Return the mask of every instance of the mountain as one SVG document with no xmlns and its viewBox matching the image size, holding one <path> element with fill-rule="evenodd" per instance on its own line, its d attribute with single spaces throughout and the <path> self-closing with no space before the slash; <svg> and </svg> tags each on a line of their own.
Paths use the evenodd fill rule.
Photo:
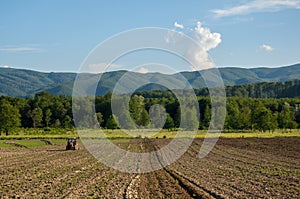
<svg viewBox="0 0 300 199">
<path fill-rule="evenodd" d="M 14 96 L 19 97 L 27 97 L 32 96 L 36 93 L 43 91 L 47 91 L 53 94 L 59 95 L 61 94 L 68 95 L 72 95 L 74 79 L 75 80 L 78 73 L 57 73 L 53 72 L 49 73 L 21 69 L 7 68 L 0 68 L 0 95 Z M 200 74 L 209 73 L 210 69 L 197 72 L 183 72 L 170 75 L 158 73 L 146 73 L 146 74 L 123 71 L 117 71 L 107 72 L 102 75 L 96 91 L 96 95 L 103 95 L 115 88 L 117 82 L 120 80 L 119 89 L 123 91 L 129 91 L 133 88 L 138 88 L 138 91 L 157 90 L 166 90 L 166 87 L 170 87 L 174 89 L 188 87 L 187 80 L 193 88 L 202 88 L 207 86 Z M 300 79 L 300 64 L 276 68 L 250 68 L 252 69 L 230 67 L 224 68 L 219 68 L 220 73 L 226 86 L 230 86 L 266 82 L 283 82 L 296 79 Z M 94 82 L 98 82 L 99 75 L 95 74 L 84 74 L 86 79 L 83 83 L 88 85 Z M 160 84 L 165 85 L 165 87 L 158 85 Z M 150 84 L 146 82 L 152 82 Z"/>
</svg>

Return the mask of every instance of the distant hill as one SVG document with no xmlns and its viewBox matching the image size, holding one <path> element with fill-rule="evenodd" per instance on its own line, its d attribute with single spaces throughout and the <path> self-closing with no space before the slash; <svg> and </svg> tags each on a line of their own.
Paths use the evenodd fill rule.
<svg viewBox="0 0 300 199">
<path fill-rule="evenodd" d="M 247 98 L 289 98 L 300 97 L 300 80 L 291 80 L 293 81 L 281 82 L 268 82 L 252 84 L 247 84 L 231 86 L 225 86 L 226 92 L 226 96 L 229 97 L 234 97 L 232 96 Z M 134 94 L 140 95 L 146 98 L 173 98 L 175 97 L 173 92 L 168 90 L 154 90 L 150 91 L 138 91 Z M 209 96 L 209 90 L 206 88 L 201 88 L 197 89 L 194 89 L 196 96 Z"/>
<path fill-rule="evenodd" d="M 40 91 L 52 89 L 60 85 L 65 85 L 63 84 L 68 83 L 72 86 L 73 82 L 77 74 L 73 73 L 45 73 L 29 70 L 18 69 L 10 68 L 0 68 L 0 95 L 23 97 L 31 96 Z"/>
<path fill-rule="evenodd" d="M 9 68 L 0 68 L 0 95 L 4 95 L 18 97 L 26 97 L 33 96 L 36 92 L 47 91 L 53 94 L 58 95 L 62 94 L 67 95 L 71 95 L 74 81 L 77 75 L 76 73 L 47 73 L 28 70 Z M 203 79 L 200 74 L 207 71 L 193 72 L 183 72 L 171 75 L 169 75 L 158 73 L 148 73 L 146 74 L 122 71 L 111 71 L 103 74 L 97 88 L 96 95 L 103 95 L 112 90 L 123 75 L 126 73 L 126 82 L 122 85 L 125 90 L 131 86 L 137 86 L 139 91 L 158 90 L 163 90 L 167 89 L 156 84 L 149 84 L 139 87 L 141 81 L 150 80 L 153 82 L 164 83 L 175 86 L 178 85 L 184 86 L 183 76 L 191 84 L 193 88 L 201 88 L 206 87 Z M 220 73 L 226 86 L 250 84 L 265 82 L 283 82 L 298 79 L 300 79 L 300 64 L 276 68 L 250 68 L 252 69 L 230 67 L 224 68 L 219 68 Z M 86 74 L 87 82 L 90 80 L 97 80 L 98 76 L 97 74 Z"/>
</svg>

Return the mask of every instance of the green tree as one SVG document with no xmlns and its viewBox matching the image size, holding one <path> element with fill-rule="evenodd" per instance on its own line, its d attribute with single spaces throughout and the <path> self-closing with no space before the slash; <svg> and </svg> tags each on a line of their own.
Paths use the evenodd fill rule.
<svg viewBox="0 0 300 199">
<path fill-rule="evenodd" d="M 240 115 L 240 111 L 237 103 L 236 102 L 231 100 L 232 101 L 228 101 L 227 106 L 227 111 L 226 124 L 226 128 L 229 129 L 233 129 L 238 130 L 236 129 L 241 129 L 242 123 L 241 125 Z"/>
<path fill-rule="evenodd" d="M 73 101 L 73 118 L 78 129 L 79 128 L 95 128 L 97 125 L 97 116 L 95 113 L 93 101 L 93 98 L 89 97 L 83 97 L 81 98 L 74 98 Z M 67 112 L 68 111 L 63 111 L 62 114 L 66 114 Z M 59 116 L 56 118 L 60 118 Z"/>
<path fill-rule="evenodd" d="M 146 126 L 149 124 L 150 120 L 148 113 L 145 109 L 144 98 L 145 97 L 134 95 L 130 101 L 129 106 L 130 110 L 130 114 L 134 121 L 135 121 L 136 125 L 142 126 Z"/>
<path fill-rule="evenodd" d="M 181 111 L 181 122 L 180 126 L 185 130 L 194 130 L 198 129 L 199 125 L 198 117 L 197 116 L 197 112 L 195 108 L 188 108 L 186 109 Z"/>
<path fill-rule="evenodd" d="M 151 126 L 155 128 L 161 128 L 163 127 L 166 120 L 166 115 L 165 110 L 161 105 L 155 104 L 152 106 L 151 107 L 149 113 L 151 120 Z"/>
<path fill-rule="evenodd" d="M 270 130 L 268 131 L 273 131 L 278 127 L 277 116 L 274 114 L 268 109 L 262 105 L 260 105 L 258 106 L 262 108 L 256 108 L 255 111 L 254 117 L 256 117 L 252 120 L 254 120 L 254 129 L 256 129 L 264 132 L 265 131 Z"/>
<path fill-rule="evenodd" d="M 38 107 L 37 108 L 33 108 L 35 109 L 29 111 L 29 113 L 28 113 L 30 117 L 32 120 L 33 129 L 34 128 L 41 127 L 43 119 L 43 116 L 42 109 Z"/>
<path fill-rule="evenodd" d="M 104 122 L 102 113 L 101 112 L 97 112 L 96 114 L 97 120 L 100 126 L 101 126 L 103 122 Z"/>
<path fill-rule="evenodd" d="M 295 116 L 293 112 L 291 112 L 291 108 L 289 104 L 287 103 L 285 103 L 283 107 L 281 112 L 280 112 L 278 116 L 278 120 L 279 128 L 288 129 L 292 129 L 297 128 L 298 125 L 297 124 L 295 121 Z"/>
<path fill-rule="evenodd" d="M 116 116 L 115 115 L 111 115 L 108 119 L 106 124 L 106 128 L 111 129 L 118 129 L 118 125 L 116 121 L 117 121 L 116 118 Z"/>
<path fill-rule="evenodd" d="M 181 107 L 179 106 L 177 106 L 177 108 L 176 112 L 174 116 L 174 124 L 177 129 L 180 125 L 181 123 Z"/>
<path fill-rule="evenodd" d="M 4 99 L 0 101 L 0 134 L 3 130 L 7 136 L 8 135 L 10 130 L 21 125 L 20 116 L 19 110 L 14 106 L 13 106 L 6 100 Z"/>
<path fill-rule="evenodd" d="M 144 109 L 143 108 L 140 116 L 140 120 L 138 120 L 138 125 L 144 126 L 146 127 L 150 122 L 150 118 L 148 112 Z"/>
<path fill-rule="evenodd" d="M 200 129 L 208 129 L 209 125 L 210 125 L 211 115 L 211 110 L 207 102 L 205 105 L 205 106 L 202 118 L 201 117 Z"/>
<path fill-rule="evenodd" d="M 68 115 L 66 115 L 63 122 L 64 128 L 69 128 L 73 127 L 73 122 L 72 118 Z"/>
<path fill-rule="evenodd" d="M 61 123 L 59 119 L 56 119 L 53 125 L 55 128 L 60 128 L 61 127 Z"/>
<path fill-rule="evenodd" d="M 172 117 L 167 113 L 166 121 L 164 125 L 164 129 L 168 129 L 169 130 L 175 127 L 174 122 Z"/>
<path fill-rule="evenodd" d="M 48 127 L 50 125 L 52 113 L 50 109 L 48 109 L 45 111 L 44 118 L 44 119 L 46 127 Z"/>
</svg>

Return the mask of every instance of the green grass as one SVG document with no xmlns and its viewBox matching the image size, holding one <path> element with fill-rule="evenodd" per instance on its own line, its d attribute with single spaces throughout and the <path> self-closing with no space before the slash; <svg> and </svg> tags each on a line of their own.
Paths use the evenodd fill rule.
<svg viewBox="0 0 300 199">
<path fill-rule="evenodd" d="M 78 137 L 77 133 L 75 129 L 52 128 L 40 128 L 36 129 L 32 128 L 19 128 L 11 131 L 8 136 L 7 136 L 3 134 L 0 136 L 0 140 L 22 139 L 65 139 L 69 137 Z"/>
<path fill-rule="evenodd" d="M 77 134 L 61 135 L 50 135 L 47 134 L 43 135 L 12 135 L 4 136 L 0 136 L 0 140 L 14 140 L 31 139 L 66 139 L 70 137 L 78 137 L 78 135 Z"/>
<path fill-rule="evenodd" d="M 46 144 L 40 140 L 36 139 L 31 140 L 25 139 L 21 140 L 1 140 L 0 143 L 0 147 L 3 148 L 17 148 L 21 147 L 28 148 L 34 148 L 39 147 L 47 145 Z"/>
<path fill-rule="evenodd" d="M 18 148 L 22 147 L 27 148 L 31 148 L 29 149 L 40 147 L 46 146 L 49 144 L 47 144 L 43 141 L 40 139 L 20 139 L 14 140 L 16 139 L 12 139 L 10 140 L 0 140 L 0 148 Z M 66 143 L 66 139 L 47 139 L 48 142 L 49 140 L 52 144 L 53 145 L 65 145 Z M 19 146 L 17 146 L 13 144 L 17 144 Z"/>
<path fill-rule="evenodd" d="M 35 148 L 43 146 L 47 145 L 45 143 L 45 142 L 40 141 L 42 140 L 36 139 L 29 140 L 27 139 L 23 139 L 21 140 L 16 140 L 15 143 L 19 144 L 27 148 Z"/>
<path fill-rule="evenodd" d="M 195 137 L 198 138 L 204 138 L 206 137 L 211 138 L 215 138 L 219 136 L 221 138 L 266 138 L 285 137 L 300 137 L 300 130 L 295 130 L 291 132 L 278 131 L 272 132 L 261 132 L 253 131 L 255 132 L 249 131 L 245 131 L 227 132 L 223 132 L 219 135 L 215 133 L 211 133 L 207 136 L 207 131 L 201 130 L 202 131 L 198 131 Z M 165 131 L 161 131 L 154 136 L 151 137 L 153 138 L 157 137 L 159 138 L 163 138 L 161 137 L 165 136 L 168 138 L 173 138 L 176 136 L 176 132 L 172 131 L 173 132 Z M 192 137 L 187 133 L 183 132 L 179 137 Z"/>
<path fill-rule="evenodd" d="M 172 131 L 162 130 L 157 133 L 153 130 L 138 131 L 134 131 L 130 132 L 134 135 L 129 135 L 124 132 L 120 130 L 104 130 L 105 136 L 101 135 L 98 130 L 92 129 L 94 130 L 79 130 L 79 136 L 82 138 L 86 137 L 91 138 L 106 138 L 112 139 L 115 144 L 123 143 L 128 143 L 130 139 L 137 137 L 162 138 L 165 136 L 167 138 L 175 138 L 177 131 Z M 46 146 L 47 144 L 40 139 L 48 140 L 54 145 L 65 145 L 67 137 L 78 137 L 77 134 L 70 135 L 49 135 L 22 135 L 0 136 L 0 148 L 17 148 L 19 147 L 7 143 L 15 143 L 21 146 L 28 148 L 34 148 Z M 300 130 L 294 130 L 289 132 L 276 130 L 278 131 L 272 132 L 248 132 L 250 131 L 225 132 L 221 133 L 220 138 L 273 138 L 280 137 L 278 138 L 291 137 L 300 137 Z M 202 130 L 198 131 L 195 137 L 198 138 L 203 138 L 208 137 L 213 138 L 219 135 L 215 134 L 206 135 L 207 131 Z M 177 137 L 182 138 L 193 137 L 187 132 L 181 132 L 181 134 Z"/>
<path fill-rule="evenodd" d="M 16 134 L 6 136 L 2 134 L 0 137 L 0 140 L 10 140 L 39 139 L 49 139 L 53 140 L 58 139 L 58 140 L 62 139 L 64 140 L 70 137 L 78 137 L 85 138 L 83 137 L 94 138 L 98 138 L 121 139 L 127 139 L 139 137 L 159 138 L 163 138 L 164 136 L 168 138 L 175 138 L 178 133 L 178 138 L 191 138 L 193 137 L 190 132 L 186 131 L 179 132 L 175 131 L 162 130 L 158 132 L 154 129 L 136 130 L 130 131 L 130 135 L 120 130 L 102 130 L 98 129 L 80 130 L 77 131 L 73 130 L 71 131 L 58 128 L 56 132 L 55 129 L 48 130 L 46 131 L 42 129 L 21 129 L 20 133 L 14 133 Z M 227 132 L 225 131 L 220 134 L 220 138 L 254 138 L 252 137 L 261 138 L 288 137 L 300 137 L 300 129 L 289 131 L 283 131 L 278 130 L 274 132 L 242 131 L 235 131 Z M 218 134 L 212 133 L 208 135 L 206 130 L 198 130 L 195 137 L 198 138 L 212 137 L 210 138 L 218 137 Z M 6 146 L 5 142 L 1 142 L 0 146 Z"/>
<path fill-rule="evenodd" d="M 15 147 L 9 144 L 4 143 L 8 141 L 4 140 L 0 140 L 0 148 L 15 148 Z"/>
<path fill-rule="evenodd" d="M 100 130 L 82 130 L 78 132 L 80 137 L 97 138 L 107 138 L 111 139 L 126 138 L 146 137 L 153 138 L 163 138 L 164 136 L 168 138 L 176 138 L 176 134 L 178 138 L 192 138 L 193 136 L 190 132 L 186 131 L 182 131 L 177 135 L 178 131 L 172 131 L 162 130 L 158 132 L 154 130 L 134 130 L 130 132 L 133 135 L 129 135 L 119 130 L 104 130 L 104 135 L 100 133 Z M 243 131 L 223 132 L 219 135 L 215 133 L 210 133 L 208 136 L 206 130 L 199 130 L 196 134 L 195 138 L 206 138 L 204 137 L 214 138 L 219 136 L 221 138 L 264 138 L 287 137 L 300 137 L 300 130 L 294 130 L 289 132 L 285 131 L 280 131 L 278 130 L 274 132 Z"/>
</svg>

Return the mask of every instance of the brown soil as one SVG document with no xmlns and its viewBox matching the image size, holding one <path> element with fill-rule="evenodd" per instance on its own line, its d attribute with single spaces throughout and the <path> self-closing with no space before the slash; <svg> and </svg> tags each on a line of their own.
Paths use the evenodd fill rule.
<svg viewBox="0 0 300 199">
<path fill-rule="evenodd" d="M 163 169 L 154 172 L 143 174 L 126 174 L 110 168 L 97 161 L 84 147 L 80 146 L 80 150 L 74 151 L 64 151 L 65 146 L 50 145 L 35 149 L 19 148 L 5 149 L 0 147 L 0 198 L 133 198 L 300 198 L 300 138 L 254 139 L 220 139 L 212 152 L 206 157 L 202 159 L 198 158 L 199 149 L 202 143 L 201 139 L 195 140 L 189 150 L 175 163 Z M 165 139 L 134 139 L 120 142 L 123 148 L 141 152 L 152 151 L 163 146 L 171 140 Z"/>
</svg>

